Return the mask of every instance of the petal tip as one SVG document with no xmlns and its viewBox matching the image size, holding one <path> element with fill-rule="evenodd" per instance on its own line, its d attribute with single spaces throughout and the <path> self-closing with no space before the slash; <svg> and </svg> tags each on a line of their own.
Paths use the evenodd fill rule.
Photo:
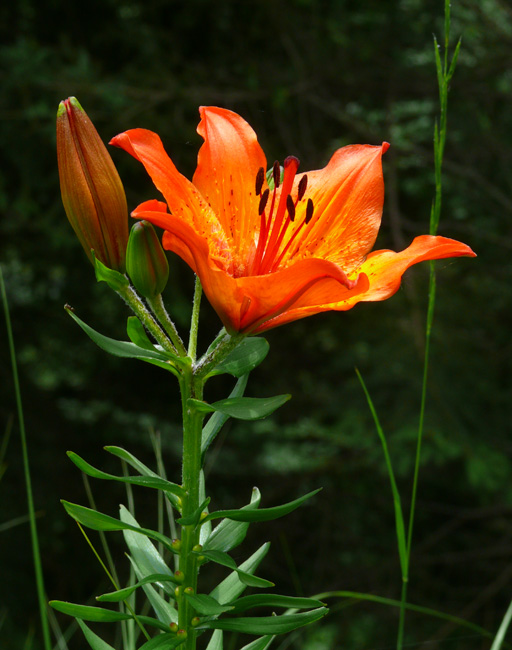
<svg viewBox="0 0 512 650">
<path fill-rule="evenodd" d="M 381 146 L 382 155 L 383 154 L 385 154 L 390 147 L 391 146 L 389 142 L 384 141 Z"/>
</svg>

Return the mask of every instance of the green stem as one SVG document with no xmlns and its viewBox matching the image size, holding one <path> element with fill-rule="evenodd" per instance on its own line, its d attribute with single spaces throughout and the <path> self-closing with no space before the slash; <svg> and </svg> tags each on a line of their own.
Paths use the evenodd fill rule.
<svg viewBox="0 0 512 650">
<path fill-rule="evenodd" d="M 199 314 L 202 292 L 202 286 L 199 277 L 196 275 L 195 289 L 193 303 L 193 308 L 191 320 L 190 336 L 189 341 L 188 355 L 195 363 L 197 352 L 197 341 L 199 318 Z"/>
<path fill-rule="evenodd" d="M 175 325 L 174 324 L 165 308 L 161 294 L 152 299 L 148 298 L 147 300 L 148 304 L 174 345 L 180 356 L 186 356 L 187 352 Z"/>
<path fill-rule="evenodd" d="M 117 290 L 117 292 L 125 301 L 164 350 L 174 355 L 178 352 L 172 343 L 147 309 L 142 301 L 130 285 Z"/>
<path fill-rule="evenodd" d="M 203 415 L 189 405 L 190 397 L 201 401 L 203 392 L 203 380 L 194 375 L 191 365 L 183 369 L 180 384 L 182 402 L 183 428 L 182 485 L 186 492 L 186 496 L 182 500 L 182 516 L 187 517 L 196 512 L 200 505 L 201 444 Z M 179 629 L 185 631 L 187 635 L 183 650 L 196 650 L 196 633 L 191 623 L 195 613 L 185 597 L 186 590 L 197 592 L 198 565 L 197 556 L 192 553 L 193 549 L 199 542 L 199 528 L 193 525 L 182 525 L 179 569 L 184 574 L 184 580 L 178 591 L 178 603 Z"/>
<path fill-rule="evenodd" d="M 224 338 L 222 338 L 217 346 L 210 352 L 204 355 L 196 365 L 195 370 L 197 376 L 203 378 L 207 376 L 209 372 L 215 368 L 244 338 L 246 334 L 236 334 L 232 335 L 226 334 Z"/>
<path fill-rule="evenodd" d="M 45 650 L 51 650 L 52 646 L 46 609 L 46 598 L 37 530 L 30 473 L 26 436 L 22 403 L 18 374 L 16 357 L 8 304 L 6 291 L 1 268 L 0 269 L 0 286 L 5 315 L 7 333 L 11 360 L 13 381 L 15 391 L 20 433 L 29 514 L 32 549 L 36 579 L 36 583 L 44 646 Z"/>
</svg>

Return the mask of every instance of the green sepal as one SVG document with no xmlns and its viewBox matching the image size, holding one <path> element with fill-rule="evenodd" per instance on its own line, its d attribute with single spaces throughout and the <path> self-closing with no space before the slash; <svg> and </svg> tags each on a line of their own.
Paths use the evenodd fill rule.
<svg viewBox="0 0 512 650">
<path fill-rule="evenodd" d="M 212 597 L 204 594 L 185 594 L 186 598 L 199 615 L 208 616 L 217 616 L 221 614 L 234 609 L 232 605 L 222 605 Z"/>
<path fill-rule="evenodd" d="M 244 507 L 240 509 L 226 510 L 220 510 L 208 514 L 204 521 L 220 518 L 225 518 L 242 522 L 247 522 L 270 521 L 281 517 L 291 512 L 297 508 L 310 498 L 319 492 L 323 488 L 319 488 L 291 502 L 275 507 L 251 510 Z"/>
<path fill-rule="evenodd" d="M 129 530 L 151 538 L 162 543 L 170 552 L 176 553 L 172 546 L 172 541 L 164 535 L 156 531 L 140 527 L 133 526 L 103 513 L 98 512 L 89 508 L 61 500 L 61 502 L 69 515 L 79 523 L 94 530 L 103 531 L 114 531 Z"/>
<path fill-rule="evenodd" d="M 316 599 L 299 597 L 286 596 L 277 594 L 262 593 L 264 594 L 255 594 L 241 598 L 231 603 L 233 614 L 241 612 L 254 607 L 281 607 L 297 609 L 309 609 L 322 607 L 326 604 Z"/>
<path fill-rule="evenodd" d="M 201 451 L 203 459 L 205 453 L 222 427 L 229 418 L 229 416 L 218 411 L 213 413 L 203 428 L 202 432 Z M 235 386 L 229 396 L 229 398 L 235 398 L 242 397 L 248 381 L 249 373 L 239 378 Z"/>
<path fill-rule="evenodd" d="M 113 610 L 91 606 L 81 605 L 52 599 L 49 603 L 52 608 L 62 613 L 70 615 L 83 620 L 99 622 L 113 622 L 132 619 L 132 615 Z"/>
<path fill-rule="evenodd" d="M 208 377 L 225 373 L 230 374 L 238 378 L 250 372 L 262 362 L 268 354 L 269 348 L 268 342 L 263 337 L 247 337 L 223 360 L 209 373 Z"/>
<path fill-rule="evenodd" d="M 97 602 L 120 602 L 126 600 L 135 590 L 144 585 L 157 583 L 161 587 L 158 583 L 165 582 L 171 582 L 175 584 L 179 584 L 175 577 L 164 574 L 151 574 L 138 582 L 134 585 L 112 592 L 106 593 L 96 597 Z"/>
<path fill-rule="evenodd" d="M 175 634 L 167 632 L 161 635 L 157 635 L 149 641 L 140 646 L 138 650 L 171 650 L 177 647 L 185 642 L 185 639 L 177 638 Z"/>
<path fill-rule="evenodd" d="M 212 590 L 209 595 L 217 600 L 220 604 L 227 604 L 237 598 L 245 590 L 247 585 L 241 581 L 237 572 L 233 571 Z M 246 573 L 253 574 L 270 549 L 270 543 L 266 542 L 259 548 L 245 561 L 238 568 Z"/>
<path fill-rule="evenodd" d="M 117 481 L 125 483 L 158 489 L 172 494 L 179 497 L 185 496 L 186 492 L 182 487 L 159 477 L 147 476 L 117 476 L 109 474 L 95 468 L 88 463 L 74 452 L 68 450 L 67 455 L 78 468 L 86 474 L 94 478 Z"/>
<path fill-rule="evenodd" d="M 279 395 L 274 397 L 264 398 L 234 397 L 218 401 L 211 404 L 198 400 L 190 398 L 187 403 L 201 413 L 219 412 L 236 419 L 249 420 L 253 420 L 265 418 L 276 410 L 290 399 L 292 395 Z"/>
<path fill-rule="evenodd" d="M 218 550 L 226 552 L 238 546 L 244 540 L 250 523 L 242 522 L 237 522 L 230 519 L 223 519 L 216 527 L 209 536 L 203 545 L 203 549 L 208 550 Z M 255 487 L 252 492 L 250 504 L 246 505 L 241 509 L 258 509 L 261 499 L 261 492 Z"/>
<path fill-rule="evenodd" d="M 244 646 L 241 650 L 267 650 L 275 637 L 276 636 L 270 635 L 266 635 L 254 641 L 249 644 Z"/>
<path fill-rule="evenodd" d="M 104 281 L 113 290 L 117 292 L 123 288 L 129 286 L 129 280 L 125 275 L 115 270 L 109 268 L 96 257 L 93 250 L 91 250 L 93 258 L 96 278 L 98 282 Z"/>
<path fill-rule="evenodd" d="M 135 316 L 129 316 L 127 320 L 127 335 L 134 344 L 146 350 L 156 351 L 155 347 L 149 338 L 140 320 Z"/>
<path fill-rule="evenodd" d="M 322 607 L 309 612 L 279 616 L 275 616 L 244 618 L 234 618 L 218 619 L 206 621 L 200 624 L 196 629 L 219 629 L 239 632 L 249 634 L 278 634 L 287 633 L 318 620 L 327 614 L 329 609 Z"/>
<path fill-rule="evenodd" d="M 114 650 L 114 648 L 89 629 L 82 620 L 78 619 L 77 618 L 77 622 L 83 633 L 92 650 Z"/>
<path fill-rule="evenodd" d="M 197 526 L 201 520 L 202 513 L 203 513 L 209 504 L 211 499 L 209 496 L 201 504 L 192 514 L 181 518 L 176 521 L 182 526 Z"/>
<path fill-rule="evenodd" d="M 215 630 L 212 635 L 206 650 L 223 650 L 223 630 Z"/>
<path fill-rule="evenodd" d="M 228 554 L 221 551 L 211 550 L 206 551 L 202 550 L 195 554 L 202 556 L 208 560 L 231 569 L 236 572 L 241 582 L 248 586 L 259 588 L 266 588 L 274 586 L 274 583 L 255 576 L 237 567 L 236 563 Z"/>
<path fill-rule="evenodd" d="M 105 336 L 96 331 L 76 316 L 69 306 L 64 306 L 68 313 L 98 347 L 115 356 L 126 358 L 136 358 L 156 365 L 176 374 L 177 370 L 169 360 L 178 360 L 178 357 L 169 353 L 155 350 L 150 350 L 142 348 L 132 342 L 124 341 L 119 341 Z"/>
</svg>

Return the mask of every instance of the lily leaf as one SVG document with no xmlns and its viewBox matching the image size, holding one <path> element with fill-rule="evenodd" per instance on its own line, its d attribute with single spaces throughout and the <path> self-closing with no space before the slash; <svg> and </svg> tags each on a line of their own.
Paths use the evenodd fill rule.
<svg viewBox="0 0 512 650">
<path fill-rule="evenodd" d="M 151 574 L 134 585 L 112 592 L 107 593 L 96 597 L 96 600 L 100 602 L 121 602 L 128 598 L 135 590 L 144 585 L 165 582 L 170 582 L 178 584 L 178 582 L 174 576 L 165 574 Z"/>
<path fill-rule="evenodd" d="M 197 526 L 201 519 L 203 513 L 207 507 L 211 499 L 209 496 L 201 504 L 192 514 L 186 517 L 183 517 L 177 520 L 177 523 L 183 526 Z M 205 518 L 203 521 L 207 520 Z"/>
<path fill-rule="evenodd" d="M 292 395 L 280 395 L 278 396 L 264 398 L 232 397 L 209 404 L 196 399 L 189 399 L 189 403 L 195 407 L 198 411 L 206 413 L 211 412 L 219 412 L 233 418 L 245 420 L 253 420 L 265 418 L 276 410 L 290 399 Z"/>
<path fill-rule="evenodd" d="M 74 452 L 68 451 L 67 454 L 74 464 L 86 474 L 94 478 L 110 480 L 158 489 L 181 497 L 186 494 L 182 487 L 159 477 L 147 476 L 117 476 L 109 474 L 95 468 L 88 463 Z"/>
<path fill-rule="evenodd" d="M 108 452 L 124 460 L 131 466 L 138 471 L 140 475 L 147 476 L 151 476 L 159 478 L 157 474 L 140 461 L 134 456 L 129 452 L 122 448 L 114 446 L 105 446 L 104 449 Z"/>
<path fill-rule="evenodd" d="M 310 609 L 324 606 L 324 603 L 316 599 L 308 598 L 285 596 L 277 594 L 270 594 L 265 593 L 261 594 L 255 594 L 241 598 L 231 603 L 233 609 L 233 613 L 238 613 L 254 607 L 281 607 L 297 609 Z"/>
<path fill-rule="evenodd" d="M 259 588 L 265 588 L 274 586 L 274 583 L 255 576 L 238 567 L 233 559 L 226 553 L 213 550 L 207 551 L 202 550 L 196 553 L 213 562 L 229 568 L 236 572 L 241 582 L 248 586 Z"/>
<path fill-rule="evenodd" d="M 56 610 L 83 620 L 101 622 L 112 622 L 131 619 L 133 616 L 117 611 L 97 607 L 81 605 L 57 600 L 52 600 L 49 604 Z"/>
<path fill-rule="evenodd" d="M 250 618 L 230 618 L 210 620 L 199 625 L 197 629 L 218 629 L 227 630 L 250 634 L 280 634 L 289 632 L 318 620 L 327 614 L 329 610 L 325 606 L 309 612 L 279 616 L 256 617 Z"/>
<path fill-rule="evenodd" d="M 242 522 L 237 522 L 226 518 L 221 521 L 212 532 L 203 545 L 203 549 L 208 550 L 218 550 L 226 552 L 239 545 L 244 540 L 250 523 Z M 241 509 L 257 509 L 261 499 L 261 492 L 255 487 L 252 492 L 250 504 L 246 505 Z"/>
<path fill-rule="evenodd" d="M 236 521 L 243 522 L 252 522 L 269 521 L 283 516 L 291 512 L 297 508 L 310 498 L 319 492 L 321 487 L 291 502 L 275 507 L 251 510 L 246 507 L 240 509 L 226 510 L 221 510 L 210 513 L 203 521 L 213 520 L 222 517 Z"/>
<path fill-rule="evenodd" d="M 262 637 L 243 647 L 241 650 L 267 650 L 273 640 L 276 637 L 272 635 L 267 635 Z"/>
<path fill-rule="evenodd" d="M 187 599 L 198 614 L 206 616 L 217 616 L 228 611 L 233 610 L 233 606 L 227 605 L 222 605 L 212 597 L 204 594 L 186 594 Z"/>
<path fill-rule="evenodd" d="M 213 413 L 209 420 L 203 428 L 202 434 L 201 453 L 203 457 L 206 451 L 222 427 L 229 418 L 229 416 L 218 411 Z M 239 378 L 234 388 L 228 398 L 235 398 L 242 397 L 248 381 L 249 373 Z"/>
<path fill-rule="evenodd" d="M 243 340 L 234 350 L 209 373 L 209 377 L 216 375 L 225 373 L 230 374 L 238 378 L 250 372 L 262 362 L 268 354 L 269 348 L 269 344 L 264 338 L 258 337 L 248 337 Z"/>
<path fill-rule="evenodd" d="M 237 572 L 235 570 L 229 575 L 212 590 L 209 595 L 217 600 L 220 604 L 226 604 L 237 598 L 245 589 L 247 585 L 241 581 Z M 270 542 L 264 544 L 244 562 L 240 565 L 239 569 L 249 574 L 253 574 L 267 553 L 270 547 Z"/>
<path fill-rule="evenodd" d="M 77 618 L 77 622 L 83 633 L 92 650 L 114 650 L 114 648 L 89 629 L 82 620 L 78 619 Z"/>
<path fill-rule="evenodd" d="M 104 336 L 96 331 L 76 316 L 70 308 L 66 306 L 66 312 L 71 316 L 98 347 L 115 356 L 127 358 L 135 358 L 152 363 L 172 372 L 177 373 L 175 367 L 171 364 L 169 360 L 178 360 L 177 356 L 172 355 L 155 350 L 154 351 L 142 348 L 132 342 L 120 341 Z"/>
<path fill-rule="evenodd" d="M 223 634 L 222 630 L 215 630 L 213 633 L 206 650 L 223 650 Z"/>
<path fill-rule="evenodd" d="M 175 634 L 171 633 L 164 633 L 153 638 L 149 641 L 140 646 L 139 650 L 171 650 L 177 647 L 185 642 L 185 639 L 179 638 Z"/>
<path fill-rule="evenodd" d="M 112 531 L 129 530 L 151 538 L 162 543 L 172 553 L 176 552 L 172 547 L 171 540 L 159 532 L 144 528 L 131 525 L 103 513 L 98 512 L 89 508 L 75 504 L 62 500 L 61 502 L 69 515 L 81 524 L 94 530 L 103 531 Z"/>
<path fill-rule="evenodd" d="M 149 339 L 141 322 L 136 316 L 129 316 L 127 322 L 127 334 L 131 341 L 136 345 L 146 350 L 155 351 L 155 347 Z"/>
</svg>

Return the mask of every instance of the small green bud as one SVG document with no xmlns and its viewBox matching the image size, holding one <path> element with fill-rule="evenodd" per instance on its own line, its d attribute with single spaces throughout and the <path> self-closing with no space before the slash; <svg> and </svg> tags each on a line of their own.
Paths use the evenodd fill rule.
<svg viewBox="0 0 512 650">
<path fill-rule="evenodd" d="M 171 545 L 172 549 L 176 552 L 177 552 L 178 554 L 181 549 L 181 540 L 177 539 L 173 539 Z"/>
<path fill-rule="evenodd" d="M 189 595 L 193 595 L 194 593 L 194 589 L 191 587 L 187 587 L 186 589 L 185 587 L 184 593 Z"/>
<path fill-rule="evenodd" d="M 128 274 L 138 292 L 145 298 L 153 298 L 160 294 L 166 286 L 169 275 L 169 268 L 167 258 L 156 233 L 152 225 L 146 221 L 139 221 L 133 225 L 129 237 L 126 255 L 126 265 Z"/>
<path fill-rule="evenodd" d="M 186 630 L 182 629 L 180 629 L 179 631 L 178 629 L 177 635 L 179 638 L 183 638 L 184 640 L 187 636 L 187 634 Z"/>
<path fill-rule="evenodd" d="M 179 597 L 181 593 L 180 587 L 179 586 L 175 588 L 174 594 L 176 598 L 180 598 Z"/>
<path fill-rule="evenodd" d="M 178 624 L 174 622 L 169 625 L 171 632 L 176 633 L 177 633 L 178 629 Z"/>
<path fill-rule="evenodd" d="M 192 627 L 196 627 L 200 622 L 200 618 L 198 617 L 194 617 L 193 619 L 192 617 L 191 623 Z"/>
<path fill-rule="evenodd" d="M 197 544 L 193 546 L 192 551 L 196 553 L 201 551 L 202 550 L 202 546 L 201 544 Z"/>
<path fill-rule="evenodd" d="M 177 581 L 177 582 L 181 583 L 184 581 L 184 577 L 185 577 L 182 571 L 178 570 L 176 572 L 175 570 L 174 576 Z"/>
</svg>

